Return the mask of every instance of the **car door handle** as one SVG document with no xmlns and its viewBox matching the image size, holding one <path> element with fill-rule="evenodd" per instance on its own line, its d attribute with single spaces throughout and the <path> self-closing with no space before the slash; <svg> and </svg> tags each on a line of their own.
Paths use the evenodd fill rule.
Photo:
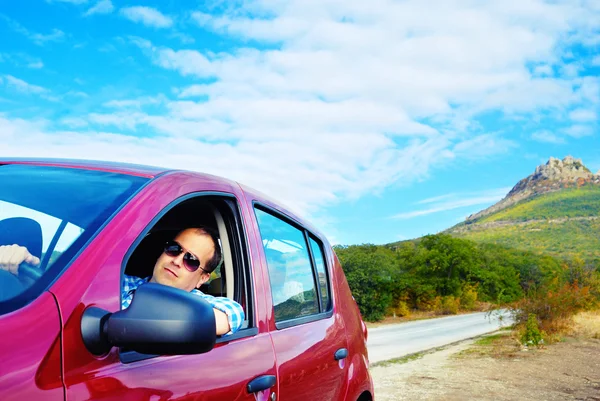
<svg viewBox="0 0 600 401">
<path fill-rule="evenodd" d="M 348 355 L 348 351 L 346 348 L 342 348 L 338 350 L 337 350 L 334 355 L 335 360 L 338 361 L 342 359 L 345 359 Z"/>
<path fill-rule="evenodd" d="M 254 393 L 260 391 L 266 390 L 270 388 L 276 384 L 276 377 L 273 375 L 264 375 L 256 378 L 251 381 L 247 384 L 247 389 L 248 393 Z"/>
</svg>

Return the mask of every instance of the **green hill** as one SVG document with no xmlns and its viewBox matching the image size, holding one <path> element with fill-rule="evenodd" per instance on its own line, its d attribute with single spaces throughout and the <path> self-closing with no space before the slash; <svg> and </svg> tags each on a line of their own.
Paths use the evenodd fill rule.
<svg viewBox="0 0 600 401">
<path fill-rule="evenodd" d="M 544 165 L 538 166 L 533 174 L 518 182 L 501 202 L 468 217 L 466 221 L 440 233 L 410 240 L 380 245 L 366 244 L 334 247 L 345 273 L 348 283 L 365 319 L 375 321 L 387 316 L 406 316 L 416 310 L 445 314 L 476 308 L 478 301 L 499 305 L 511 305 L 521 312 L 517 320 L 524 324 L 531 312 L 539 318 L 548 333 L 558 332 L 568 316 L 600 302 L 600 200 L 600 173 L 594 174 L 579 160 L 568 157 L 562 160 L 552 158 Z M 282 305 L 281 310 L 297 310 L 298 304 Z"/>
<path fill-rule="evenodd" d="M 578 257 L 599 266 L 600 258 L 600 191 L 599 176 L 592 174 L 583 166 L 581 176 L 575 176 L 559 170 L 557 176 L 552 179 L 539 175 L 533 175 L 522 181 L 498 204 L 469 218 L 464 222 L 445 231 L 451 235 L 481 243 L 495 244 L 524 251 L 569 258 Z M 543 171 L 543 166 L 539 166 L 536 172 Z"/>
</svg>

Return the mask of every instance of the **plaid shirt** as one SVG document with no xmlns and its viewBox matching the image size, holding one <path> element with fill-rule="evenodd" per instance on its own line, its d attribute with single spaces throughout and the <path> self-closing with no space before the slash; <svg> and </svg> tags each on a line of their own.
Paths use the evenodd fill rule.
<svg viewBox="0 0 600 401">
<path fill-rule="evenodd" d="M 215 297 L 204 293 L 194 288 L 191 293 L 200 296 L 213 306 L 213 308 L 224 312 L 227 316 L 231 330 L 224 335 L 229 335 L 235 333 L 242 326 L 245 316 L 243 309 L 240 304 L 228 298 L 222 297 Z M 125 310 L 130 304 L 133 298 L 135 290 L 141 285 L 149 282 L 150 277 L 145 278 L 141 278 L 133 276 L 124 275 L 121 306 Z"/>
</svg>

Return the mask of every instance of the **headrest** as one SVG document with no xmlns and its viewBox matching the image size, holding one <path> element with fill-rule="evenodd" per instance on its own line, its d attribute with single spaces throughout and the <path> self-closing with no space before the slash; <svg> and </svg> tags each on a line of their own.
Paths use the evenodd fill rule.
<svg viewBox="0 0 600 401">
<path fill-rule="evenodd" d="M 153 232 L 147 234 L 133 252 L 128 260 L 125 272 L 128 275 L 136 276 L 144 278 L 152 275 L 153 269 L 158 258 L 163 251 L 166 242 L 174 238 L 178 231 L 176 230 L 162 230 Z"/>
<path fill-rule="evenodd" d="M 36 221 L 32 219 L 23 217 L 12 217 L 0 221 L 0 245 L 11 245 L 15 244 L 26 247 L 31 254 L 41 259 L 43 244 L 43 238 L 41 225 Z"/>
</svg>

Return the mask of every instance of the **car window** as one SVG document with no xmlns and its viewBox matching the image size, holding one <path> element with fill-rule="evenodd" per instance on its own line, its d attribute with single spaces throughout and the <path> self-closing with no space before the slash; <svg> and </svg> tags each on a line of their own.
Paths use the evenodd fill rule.
<svg viewBox="0 0 600 401">
<path fill-rule="evenodd" d="M 0 276 L 0 314 L 13 310 L 27 303 L 36 297 L 55 279 L 70 262 L 72 258 L 123 203 L 148 180 L 143 178 L 108 172 L 70 168 L 12 164 L 0 165 L 0 245 L 11 245 L 15 244 L 26 247 L 32 254 L 40 259 L 40 264 L 33 270 L 39 274 L 26 280 L 20 273 L 17 280 L 5 270 Z"/>
<path fill-rule="evenodd" d="M 17 218 L 22 219 L 29 219 L 38 223 L 41 229 L 42 238 L 41 245 L 42 243 L 41 254 L 39 256 L 45 269 L 49 268 L 56 260 L 84 231 L 84 229 L 72 223 L 64 221 L 51 215 L 9 202 L 0 201 L 0 221 Z M 54 240 L 56 244 L 49 249 Z M 17 242 L 18 238 L 12 242 Z"/>
<path fill-rule="evenodd" d="M 315 277 L 306 240 L 303 231 L 280 219 L 257 208 L 256 214 L 267 262 L 276 322 L 299 318 L 319 313 L 319 306 L 315 281 Z"/>
<path fill-rule="evenodd" d="M 310 245 L 313 257 L 317 271 L 317 275 L 318 279 L 322 309 L 325 310 L 331 310 L 327 272 L 325 261 L 323 254 L 322 247 L 315 239 L 311 237 L 310 240 Z"/>
</svg>

